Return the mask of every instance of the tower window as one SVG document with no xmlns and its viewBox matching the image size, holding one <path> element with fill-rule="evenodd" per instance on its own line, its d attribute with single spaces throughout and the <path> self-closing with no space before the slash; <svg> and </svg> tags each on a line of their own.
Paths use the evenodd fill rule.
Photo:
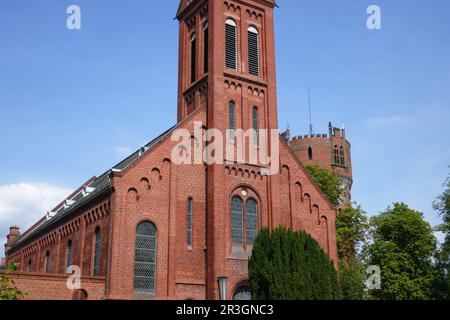
<svg viewBox="0 0 450 320">
<path fill-rule="evenodd" d="M 252 124 L 254 139 L 254 144 L 257 145 L 259 144 L 259 112 L 257 107 L 255 105 L 252 110 Z"/>
<path fill-rule="evenodd" d="M 134 274 L 134 289 L 136 293 L 155 294 L 156 288 L 156 259 L 157 237 L 157 230 L 155 225 L 147 220 L 139 224 L 136 230 L 135 251 Z"/>
<path fill-rule="evenodd" d="M 100 228 L 98 227 L 95 232 L 94 260 L 94 265 L 93 272 L 94 276 L 99 276 L 100 274 L 100 268 L 101 248 L 101 243 L 102 233 Z"/>
<path fill-rule="evenodd" d="M 229 19 L 226 20 L 225 33 L 225 52 L 226 68 L 230 69 L 237 70 L 237 26 L 235 21 Z"/>
<path fill-rule="evenodd" d="M 230 101 L 229 104 L 229 124 L 230 134 L 230 138 L 234 138 L 235 122 L 235 103 L 234 101 Z"/>
<path fill-rule="evenodd" d="M 209 53 L 208 46 L 208 41 L 209 43 L 208 34 L 209 36 L 208 29 L 208 22 L 206 22 L 204 26 L 204 64 L 204 73 L 207 73 L 208 71 L 208 62 L 209 64 L 208 57 L 208 51 Z"/>
<path fill-rule="evenodd" d="M 193 202 L 192 198 L 189 198 L 187 202 L 187 244 L 188 246 L 192 246 L 192 241 L 193 213 Z"/>
<path fill-rule="evenodd" d="M 313 152 L 312 147 L 309 147 L 308 150 L 308 156 L 309 160 L 313 160 Z"/>
<path fill-rule="evenodd" d="M 30 258 L 28 261 L 28 264 L 27 271 L 30 272 L 32 271 L 32 262 Z"/>
<path fill-rule="evenodd" d="M 253 27 L 249 27 L 248 30 L 248 55 L 249 73 L 252 75 L 258 76 L 259 74 L 259 37 L 257 29 Z"/>
<path fill-rule="evenodd" d="M 334 148 L 334 163 L 335 165 L 339 165 L 340 160 L 339 159 L 339 152 L 337 144 Z"/>
<path fill-rule="evenodd" d="M 344 148 L 342 147 L 340 147 L 340 164 L 343 166 L 345 166 L 345 161 Z"/>
<path fill-rule="evenodd" d="M 191 83 L 194 83 L 196 80 L 196 39 L 196 35 L 194 32 L 191 36 L 191 78 Z"/>
</svg>

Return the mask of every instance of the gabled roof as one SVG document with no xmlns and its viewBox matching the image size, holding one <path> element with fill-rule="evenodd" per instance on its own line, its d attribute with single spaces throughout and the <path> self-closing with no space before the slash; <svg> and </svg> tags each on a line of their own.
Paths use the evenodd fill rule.
<svg viewBox="0 0 450 320">
<path fill-rule="evenodd" d="M 46 215 L 42 218 L 19 237 L 11 244 L 11 250 L 24 243 L 28 239 L 54 225 L 59 221 L 69 216 L 79 208 L 82 206 L 87 204 L 95 199 L 106 191 L 110 189 L 111 185 L 111 171 L 123 171 L 127 168 L 159 142 L 172 132 L 176 126 L 174 126 L 131 155 L 97 178 L 95 177 L 90 179 L 67 198 L 54 208 L 51 212 L 53 216 L 46 219 Z"/>
</svg>

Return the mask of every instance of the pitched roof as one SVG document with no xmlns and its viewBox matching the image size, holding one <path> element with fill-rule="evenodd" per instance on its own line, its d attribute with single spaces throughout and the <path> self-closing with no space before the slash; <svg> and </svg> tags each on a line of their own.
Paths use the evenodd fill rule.
<svg viewBox="0 0 450 320">
<path fill-rule="evenodd" d="M 54 208 L 51 212 L 54 215 L 50 217 L 48 216 L 42 218 L 19 237 L 11 244 L 11 250 L 22 244 L 28 239 L 54 225 L 62 219 L 68 217 L 79 208 L 84 205 L 95 199 L 106 191 L 110 189 L 111 185 L 111 180 L 110 175 L 111 171 L 123 171 L 127 168 L 159 142 L 172 132 L 176 126 L 169 129 L 116 165 L 110 170 L 107 171 L 97 178 L 97 177 L 92 178 L 89 180 L 79 188 L 66 199 Z"/>
</svg>

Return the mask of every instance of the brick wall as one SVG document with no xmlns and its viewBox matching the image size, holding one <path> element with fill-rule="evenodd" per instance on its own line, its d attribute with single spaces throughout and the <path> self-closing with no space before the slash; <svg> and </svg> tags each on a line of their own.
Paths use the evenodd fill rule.
<svg viewBox="0 0 450 320">
<path fill-rule="evenodd" d="M 34 273 L 17 273 L 13 275 L 8 275 L 15 283 L 18 288 L 27 294 L 25 300 L 71 300 L 76 299 L 77 296 L 80 296 L 80 292 L 76 290 L 71 290 L 67 288 L 67 276 L 61 275 L 53 275 Z M 87 294 L 87 300 L 98 300 L 103 299 L 104 295 L 105 282 L 105 278 L 97 278 L 83 277 L 81 280 L 81 284 L 82 296 Z"/>
</svg>

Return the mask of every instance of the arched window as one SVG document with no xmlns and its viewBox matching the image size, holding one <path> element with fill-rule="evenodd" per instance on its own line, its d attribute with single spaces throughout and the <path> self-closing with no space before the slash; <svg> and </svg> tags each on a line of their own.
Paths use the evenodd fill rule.
<svg viewBox="0 0 450 320">
<path fill-rule="evenodd" d="M 94 260 L 93 275 L 95 276 L 99 276 L 100 274 L 100 269 L 101 253 L 101 249 L 102 233 L 100 227 L 97 227 L 95 231 L 95 235 L 94 256 Z"/>
<path fill-rule="evenodd" d="M 194 32 L 191 36 L 190 44 L 191 46 L 191 83 L 194 83 L 196 80 L 196 39 L 196 35 Z"/>
<path fill-rule="evenodd" d="M 238 246 L 243 246 L 243 201 L 238 197 L 233 197 L 231 204 L 231 229 L 232 244 Z"/>
<path fill-rule="evenodd" d="M 45 272 L 48 273 L 50 272 L 50 251 L 46 251 L 45 260 Z"/>
<path fill-rule="evenodd" d="M 237 70 L 237 26 L 235 21 L 231 19 L 227 19 L 225 27 L 225 52 L 226 68 L 230 69 Z"/>
<path fill-rule="evenodd" d="M 252 75 L 258 76 L 260 71 L 259 70 L 259 39 L 258 30 L 254 27 L 252 26 L 248 28 L 248 57 L 249 73 Z"/>
<path fill-rule="evenodd" d="M 313 152 L 312 147 L 309 147 L 308 150 L 308 156 L 309 160 L 313 160 Z"/>
<path fill-rule="evenodd" d="M 345 166 L 345 158 L 344 151 L 343 147 L 340 147 L 340 164 L 343 166 Z"/>
<path fill-rule="evenodd" d="M 339 151 L 337 145 L 334 148 L 334 163 L 335 165 L 339 165 Z"/>
<path fill-rule="evenodd" d="M 207 21 L 204 25 L 203 35 L 204 41 L 204 63 L 204 73 L 207 73 L 208 71 L 208 62 L 209 64 L 208 55 L 209 52 L 208 47 L 209 38 L 208 40 L 209 33 L 208 31 L 209 29 L 208 23 Z"/>
<path fill-rule="evenodd" d="M 157 230 L 155 225 L 148 221 L 143 221 L 137 227 L 136 232 L 135 253 L 134 276 L 134 289 L 136 293 L 155 294 L 156 282 L 156 259 L 157 237 Z"/>
<path fill-rule="evenodd" d="M 30 258 L 28 261 L 27 271 L 30 272 L 32 271 L 32 262 Z"/>
<path fill-rule="evenodd" d="M 246 208 L 246 229 L 247 245 L 252 246 L 254 241 L 256 238 L 258 231 L 258 208 L 257 203 L 254 199 L 250 199 L 247 201 Z"/>
<path fill-rule="evenodd" d="M 254 144 L 257 145 L 259 144 L 259 112 L 257 107 L 255 105 L 252 110 L 252 124 L 254 139 Z"/>
<path fill-rule="evenodd" d="M 188 246 L 192 246 L 192 241 L 193 213 L 193 202 L 192 198 L 189 198 L 187 202 L 187 244 Z"/>
<path fill-rule="evenodd" d="M 235 103 L 234 101 L 230 101 L 229 104 L 229 123 L 230 137 L 231 139 L 234 138 L 235 122 Z"/>
<path fill-rule="evenodd" d="M 67 261 L 66 265 L 67 269 L 72 265 L 73 265 L 73 245 L 71 240 L 69 240 L 67 248 Z"/>
</svg>

